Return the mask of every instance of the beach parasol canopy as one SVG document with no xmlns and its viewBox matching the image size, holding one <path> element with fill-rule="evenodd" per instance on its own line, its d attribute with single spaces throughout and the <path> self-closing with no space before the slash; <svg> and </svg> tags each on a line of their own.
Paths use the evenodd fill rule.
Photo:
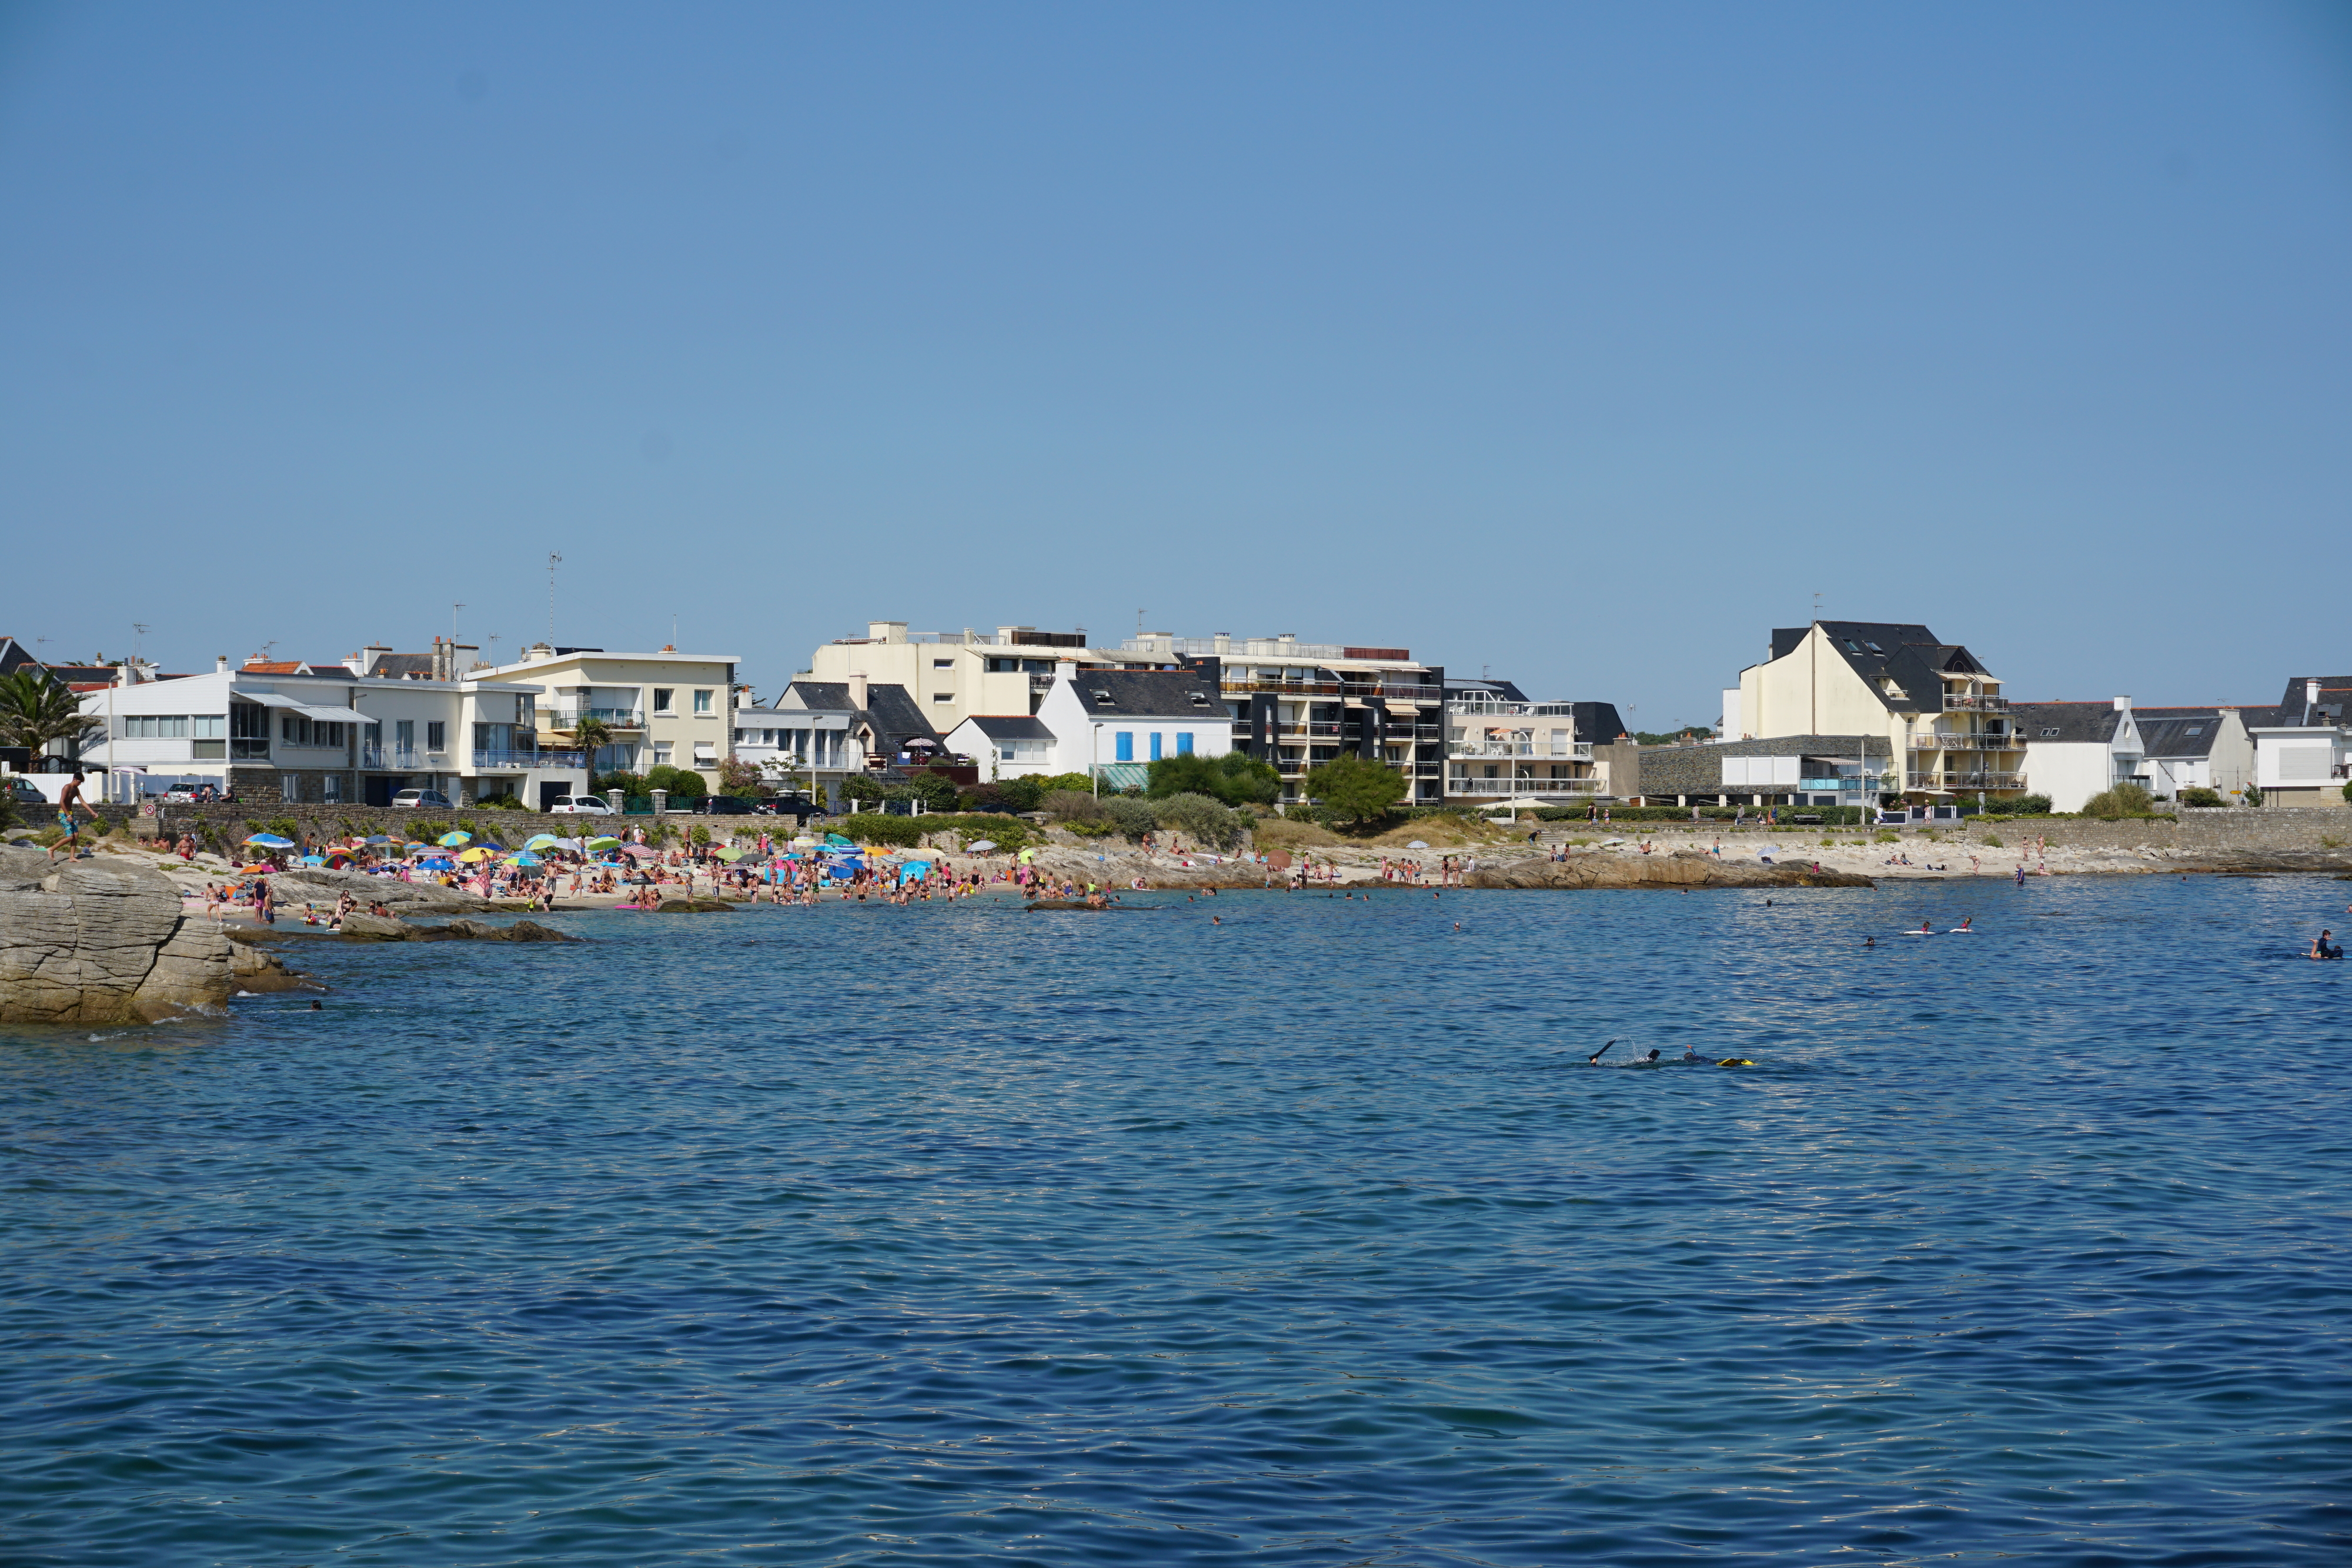
<svg viewBox="0 0 2352 1568">
<path fill-rule="evenodd" d="M 533 851 L 560 844 L 563 841 L 551 833 L 541 832 L 530 838 L 523 846 L 525 851 Z"/>
<path fill-rule="evenodd" d="M 465 845 L 471 841 L 472 834 L 460 831 L 454 831 L 441 836 L 436 842 L 446 847 L 456 847 Z"/>
<path fill-rule="evenodd" d="M 326 857 L 319 853 L 313 852 L 301 857 L 301 863 L 310 865 L 324 864 Z"/>
<path fill-rule="evenodd" d="M 616 846 L 625 853 L 635 859 L 642 860 L 657 858 L 657 852 L 646 846 L 635 844 L 620 844 Z"/>
<path fill-rule="evenodd" d="M 370 846 L 389 844 L 396 841 L 386 835 L 378 834 L 367 837 L 362 841 L 364 844 Z"/>
<path fill-rule="evenodd" d="M 993 841 L 988 840 L 982 840 L 967 847 L 969 853 L 983 853 L 993 850 L 997 847 Z"/>
<path fill-rule="evenodd" d="M 586 840 L 585 848 L 592 851 L 618 847 L 622 841 L 611 836 L 599 836 Z"/>
<path fill-rule="evenodd" d="M 542 863 L 540 858 L 528 850 L 524 850 L 509 857 L 505 863 L 520 867 L 536 867 Z"/>
<path fill-rule="evenodd" d="M 720 849 L 715 852 L 718 859 L 731 862 L 741 860 L 746 852 L 738 848 L 729 847 Z"/>
<path fill-rule="evenodd" d="M 273 833 L 263 831 L 249 836 L 244 842 L 247 845 L 273 848 L 293 847 L 293 841 Z"/>
<path fill-rule="evenodd" d="M 1426 841 L 1416 839 L 1409 843 L 1406 847 L 1412 850 L 1426 850 L 1431 847 Z"/>
<path fill-rule="evenodd" d="M 457 857 L 461 862 L 477 862 L 489 859 L 492 852 L 488 849 L 478 846 L 463 851 Z"/>
</svg>

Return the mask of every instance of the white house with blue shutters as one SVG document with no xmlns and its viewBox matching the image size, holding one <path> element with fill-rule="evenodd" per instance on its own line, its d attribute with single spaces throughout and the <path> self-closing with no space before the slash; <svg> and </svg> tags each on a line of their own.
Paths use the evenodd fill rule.
<svg viewBox="0 0 2352 1568">
<path fill-rule="evenodd" d="M 1098 772 L 1107 789 L 1142 785 L 1151 760 L 1181 755 L 1221 756 L 1232 749 L 1234 722 L 1214 680 L 1186 672 L 1133 672 L 1080 668 L 1075 662 L 1061 662 L 1033 717 L 1044 735 L 1030 734 L 1018 771 L 1054 774 Z M 957 744 L 962 727 L 950 737 L 950 747 L 981 757 L 973 746 Z"/>
</svg>

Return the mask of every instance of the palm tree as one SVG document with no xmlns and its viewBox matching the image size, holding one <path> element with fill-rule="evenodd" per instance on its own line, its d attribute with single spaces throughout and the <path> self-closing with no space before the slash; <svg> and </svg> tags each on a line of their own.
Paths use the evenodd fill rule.
<svg viewBox="0 0 2352 1568">
<path fill-rule="evenodd" d="M 592 785 L 596 772 L 599 754 L 612 744 L 612 731 L 605 722 L 593 716 L 584 715 L 574 723 L 572 729 L 575 741 L 586 752 Z"/>
<path fill-rule="evenodd" d="M 79 698 L 64 685 L 31 668 L 21 668 L 0 678 L 0 739 L 10 745 L 26 747 L 37 757 L 52 742 L 66 738 L 79 743 L 97 727 L 80 709 Z"/>
</svg>

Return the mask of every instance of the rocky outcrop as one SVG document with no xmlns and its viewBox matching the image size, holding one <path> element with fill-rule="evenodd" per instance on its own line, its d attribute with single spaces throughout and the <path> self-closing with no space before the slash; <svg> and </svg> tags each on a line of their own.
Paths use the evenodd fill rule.
<svg viewBox="0 0 2352 1568">
<path fill-rule="evenodd" d="M 520 942 L 570 942 L 581 940 L 527 919 L 507 926 L 496 926 L 470 919 L 454 919 L 438 925 L 419 925 L 398 919 L 356 913 L 345 916 L 341 932 L 345 939 L 373 942 L 393 941 L 478 940 Z"/>
<path fill-rule="evenodd" d="M 667 914 L 732 912 L 737 906 L 733 902 L 719 898 L 680 897 L 667 897 L 651 912 Z"/>
<path fill-rule="evenodd" d="M 1856 873 L 1813 870 L 1810 862 L 1782 866 L 1744 862 L 1727 862 L 1711 855 L 1694 853 L 1654 855 L 1601 853 L 1571 855 L 1567 861 L 1531 859 L 1481 868 L 1464 878 L 1467 887 L 1499 889 L 1570 889 L 1719 887 L 1868 887 L 1875 885 L 1872 879 Z"/>
<path fill-rule="evenodd" d="M 229 942 L 209 923 L 184 915 L 178 888 L 143 862 L 112 857 L 51 863 L 40 851 L 0 849 L 0 1022 L 129 1024 L 218 1007 L 242 988 Z"/>
<path fill-rule="evenodd" d="M 270 879 L 273 895 L 282 904 L 313 902 L 331 904 L 346 891 L 362 906 L 378 902 L 395 912 L 410 914 L 484 910 L 494 906 L 478 895 L 429 882 L 404 883 L 394 878 L 319 867 L 306 867 L 273 874 Z"/>
</svg>

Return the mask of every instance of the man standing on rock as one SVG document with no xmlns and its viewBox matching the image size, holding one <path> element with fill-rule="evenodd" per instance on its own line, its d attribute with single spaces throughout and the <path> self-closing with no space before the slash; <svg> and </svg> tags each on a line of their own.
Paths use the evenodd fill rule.
<svg viewBox="0 0 2352 1568">
<path fill-rule="evenodd" d="M 79 820 L 75 814 L 78 810 L 88 813 L 95 824 L 97 816 L 83 799 L 85 775 L 81 769 L 76 768 L 69 781 L 63 787 L 59 797 L 58 820 L 65 833 L 58 844 L 51 847 L 49 858 L 52 864 L 61 848 L 70 859 L 79 852 L 78 838 Z"/>
</svg>

